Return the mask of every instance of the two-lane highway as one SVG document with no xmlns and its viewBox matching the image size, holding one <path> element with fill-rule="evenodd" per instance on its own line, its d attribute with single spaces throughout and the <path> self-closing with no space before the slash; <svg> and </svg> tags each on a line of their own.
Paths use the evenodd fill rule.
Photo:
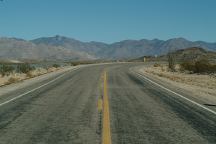
<svg viewBox="0 0 216 144">
<path fill-rule="evenodd" d="M 124 144 L 167 144 L 171 143 L 176 144 L 188 143 L 201 144 L 216 143 L 216 115 L 210 113 L 204 109 L 190 103 L 146 80 L 141 78 L 137 74 L 130 71 L 130 68 L 138 64 L 109 64 L 105 65 L 95 65 L 81 68 L 77 70 L 69 72 L 51 83 L 42 87 L 23 96 L 0 107 L 0 144 L 72 144 L 97 144 L 101 143 Z M 10 99 L 16 96 L 16 91 L 8 95 Z M 1 96 L 0 103 L 3 103 L 6 96 Z M 23 94 L 30 90 L 29 88 L 22 89 Z M 103 99 L 103 105 L 101 106 L 101 99 Z"/>
</svg>

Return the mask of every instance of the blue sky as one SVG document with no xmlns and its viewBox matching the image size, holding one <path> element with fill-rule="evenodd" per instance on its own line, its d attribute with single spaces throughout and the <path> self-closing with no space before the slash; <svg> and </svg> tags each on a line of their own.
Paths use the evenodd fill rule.
<svg viewBox="0 0 216 144">
<path fill-rule="evenodd" d="M 156 38 L 165 40 L 176 37 L 183 37 L 192 40 L 201 40 L 211 42 L 216 42 L 216 0 L 4 0 L 2 3 L 0 0 L 0 36 L 15 37 L 26 39 L 28 40 L 44 36 L 53 36 L 57 34 L 75 38 L 84 41 L 100 41 L 109 43 L 127 39 L 152 39 Z"/>
</svg>

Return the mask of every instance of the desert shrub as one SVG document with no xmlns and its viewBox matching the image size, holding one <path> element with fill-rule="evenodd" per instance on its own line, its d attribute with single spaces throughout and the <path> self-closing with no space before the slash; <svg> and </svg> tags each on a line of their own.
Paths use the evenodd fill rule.
<svg viewBox="0 0 216 144">
<path fill-rule="evenodd" d="M 171 53 L 168 53 L 167 57 L 168 63 L 168 67 L 171 71 L 175 71 L 175 58 L 174 54 L 170 52 Z"/>
<path fill-rule="evenodd" d="M 186 71 L 184 70 L 192 72 L 196 71 L 195 68 L 195 64 L 192 62 L 187 61 L 180 64 L 180 70 L 182 71 Z"/>
<path fill-rule="evenodd" d="M 26 73 L 30 72 L 30 71 L 35 69 L 36 68 L 27 63 L 23 64 L 19 64 L 17 67 L 17 71 L 20 73 Z"/>
<path fill-rule="evenodd" d="M 0 72 L 2 76 L 8 75 L 13 72 L 15 68 L 13 66 L 9 65 L 7 65 L 3 64 L 0 68 Z"/>
<path fill-rule="evenodd" d="M 17 78 L 11 77 L 10 79 L 9 77 L 7 84 L 15 83 L 20 80 Z"/>
<path fill-rule="evenodd" d="M 56 64 L 51 65 L 56 68 L 60 67 L 60 65 Z"/>
<path fill-rule="evenodd" d="M 195 71 L 194 72 L 196 73 L 200 73 L 211 72 L 211 65 L 208 60 L 204 59 L 200 60 L 196 62 L 195 63 Z"/>
<path fill-rule="evenodd" d="M 211 73 L 216 73 L 216 65 L 211 65 L 210 69 L 209 69 Z"/>
<path fill-rule="evenodd" d="M 71 66 L 76 66 L 81 64 L 78 62 L 73 62 L 72 61 Z"/>
<path fill-rule="evenodd" d="M 34 77 L 34 76 L 30 71 L 26 73 L 26 76 L 30 78 Z"/>
<path fill-rule="evenodd" d="M 156 67 L 160 67 L 161 65 L 157 63 L 156 63 L 152 66 Z"/>
<path fill-rule="evenodd" d="M 207 59 L 202 59 L 200 60 L 199 60 L 195 62 L 183 62 L 180 66 L 182 70 L 186 70 L 194 73 L 212 73 L 216 72 L 216 65 L 214 65 L 210 63 L 209 62 Z"/>
</svg>

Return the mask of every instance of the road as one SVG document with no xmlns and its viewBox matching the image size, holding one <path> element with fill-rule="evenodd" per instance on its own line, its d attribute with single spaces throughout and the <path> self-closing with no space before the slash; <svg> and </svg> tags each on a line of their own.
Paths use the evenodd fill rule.
<svg viewBox="0 0 216 144">
<path fill-rule="evenodd" d="M 192 144 L 212 144 L 216 143 L 216 115 L 175 95 L 140 77 L 129 68 L 140 64 L 108 64 L 106 65 L 97 65 L 84 67 L 79 69 L 70 71 L 59 77 L 51 78 L 50 79 L 15 91 L 0 97 L 0 144 L 97 144 L 102 143 L 104 138 L 103 134 L 110 133 L 110 143 L 115 144 Z M 101 99 L 107 108 L 101 107 Z M 23 97 L 15 98 L 20 95 Z M 50 81 L 52 82 L 45 84 Z"/>
</svg>

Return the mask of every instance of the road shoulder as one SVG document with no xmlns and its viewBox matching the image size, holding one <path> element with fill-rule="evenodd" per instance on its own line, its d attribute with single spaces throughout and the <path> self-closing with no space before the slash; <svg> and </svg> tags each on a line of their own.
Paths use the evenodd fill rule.
<svg viewBox="0 0 216 144">
<path fill-rule="evenodd" d="M 57 76 L 62 74 L 70 70 L 72 70 L 77 67 L 69 67 L 53 72 L 42 75 L 32 78 L 28 79 L 15 83 L 8 85 L 7 85 L 0 87 L 0 97 L 11 92 L 21 89 L 31 86 L 35 84 L 40 83 L 44 81 L 46 81 L 53 78 L 57 77 Z"/>
<path fill-rule="evenodd" d="M 139 66 L 131 68 L 131 71 L 138 73 L 159 84 L 165 87 L 170 89 L 171 90 L 184 96 L 209 108 L 215 111 L 216 110 L 216 106 L 214 106 L 216 103 L 216 95 L 215 95 L 211 93 L 204 93 L 199 87 L 195 86 L 188 85 L 183 83 L 176 82 L 166 78 L 160 77 L 156 75 L 149 73 L 145 72 L 145 67 L 143 66 Z"/>
</svg>

